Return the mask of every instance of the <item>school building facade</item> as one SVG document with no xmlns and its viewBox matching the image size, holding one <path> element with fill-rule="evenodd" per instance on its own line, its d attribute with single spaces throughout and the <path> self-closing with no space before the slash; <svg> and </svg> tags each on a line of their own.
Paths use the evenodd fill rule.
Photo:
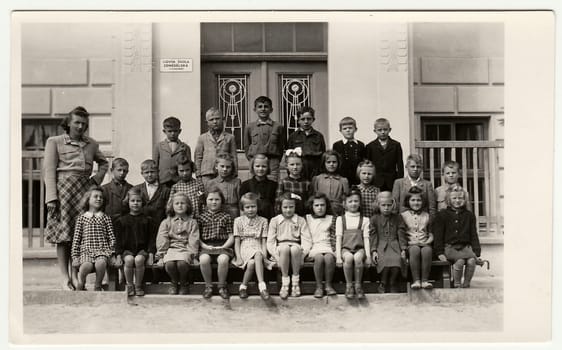
<svg viewBox="0 0 562 350">
<path fill-rule="evenodd" d="M 290 21 L 290 15 L 276 21 L 227 21 L 205 20 L 204 14 L 196 18 L 162 22 L 122 23 L 22 23 L 21 28 L 21 106 L 23 166 L 23 229 L 40 235 L 45 224 L 40 170 L 42 153 L 46 138 L 63 131 L 57 127 L 61 117 L 77 105 L 84 106 L 91 114 L 88 132 L 110 157 L 125 157 L 130 163 L 129 183 L 141 183 L 139 164 L 150 156 L 153 144 L 163 138 L 161 121 L 172 114 L 182 121 L 181 139 L 194 149 L 198 135 L 205 131 L 204 113 L 210 106 L 218 106 L 223 111 L 227 130 L 235 135 L 241 150 L 244 125 L 256 118 L 252 111 L 254 98 L 267 94 L 273 101 L 273 119 L 281 122 L 289 133 L 296 127 L 295 112 L 300 106 L 309 105 L 316 109 L 315 127 L 324 134 L 329 146 L 340 138 L 338 123 L 343 116 L 354 116 L 358 124 L 357 138 L 367 143 L 374 139 L 373 122 L 378 117 L 389 118 L 392 128 L 391 137 L 401 142 L 405 154 L 415 152 L 423 156 L 425 163 L 424 177 L 439 185 L 441 161 L 453 159 L 462 164 L 461 184 L 471 193 L 479 219 L 482 238 L 503 242 L 504 27 L 502 23 L 416 23 L 384 22 L 353 18 L 324 21 L 316 16 L 309 20 Z M 247 177 L 247 162 L 240 152 L 242 180 Z"/>
</svg>

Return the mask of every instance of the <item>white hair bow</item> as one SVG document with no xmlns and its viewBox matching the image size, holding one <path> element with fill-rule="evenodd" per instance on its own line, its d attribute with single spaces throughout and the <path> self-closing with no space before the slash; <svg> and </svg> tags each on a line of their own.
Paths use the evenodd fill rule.
<svg viewBox="0 0 562 350">
<path fill-rule="evenodd" d="M 286 156 L 290 156 L 293 153 L 297 154 L 300 157 L 302 157 L 302 149 L 301 147 L 297 147 L 293 149 L 290 149 L 286 150 L 285 154 Z"/>
</svg>

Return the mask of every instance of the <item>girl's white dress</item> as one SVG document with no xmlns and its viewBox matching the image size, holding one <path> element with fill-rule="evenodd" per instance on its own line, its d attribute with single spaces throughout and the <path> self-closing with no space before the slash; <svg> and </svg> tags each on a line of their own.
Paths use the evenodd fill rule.
<svg viewBox="0 0 562 350">
<path fill-rule="evenodd" d="M 306 219 L 311 235 L 310 250 L 307 255 L 311 258 L 320 253 L 328 253 L 336 256 L 332 248 L 332 241 L 335 241 L 335 234 L 332 229 L 333 221 L 333 215 L 327 215 L 322 218 L 314 218 L 311 214 L 307 214 Z M 307 250 L 304 243 L 303 241 L 303 249 Z"/>
<path fill-rule="evenodd" d="M 240 237 L 240 253 L 243 263 L 243 265 L 239 267 L 244 268 L 249 260 L 253 258 L 256 252 L 262 252 L 262 239 L 267 238 L 268 228 L 267 219 L 257 216 L 253 218 L 249 218 L 245 216 L 241 216 L 234 219 L 234 237 Z"/>
</svg>

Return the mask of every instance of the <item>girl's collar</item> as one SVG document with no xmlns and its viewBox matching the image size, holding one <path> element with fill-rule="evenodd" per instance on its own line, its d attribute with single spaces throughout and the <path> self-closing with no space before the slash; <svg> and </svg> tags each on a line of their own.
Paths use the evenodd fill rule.
<svg viewBox="0 0 562 350">
<path fill-rule="evenodd" d="M 423 212 L 423 209 L 416 210 L 410 209 L 409 210 L 412 214 L 419 215 Z"/>
<path fill-rule="evenodd" d="M 348 211 L 344 212 L 347 214 L 345 215 L 354 216 L 358 216 L 356 217 L 360 216 L 360 211 L 358 211 L 354 213 Z"/>
<path fill-rule="evenodd" d="M 88 211 L 84 213 L 84 216 L 90 218 L 94 217 L 94 216 L 99 218 L 103 216 L 103 212 L 101 211 L 97 211 L 96 213 L 90 212 L 92 211 Z"/>
<path fill-rule="evenodd" d="M 290 174 L 288 176 L 289 179 L 294 180 L 300 180 L 302 177 L 302 175 L 300 175 L 297 177 L 296 178 L 294 177 Z"/>
</svg>

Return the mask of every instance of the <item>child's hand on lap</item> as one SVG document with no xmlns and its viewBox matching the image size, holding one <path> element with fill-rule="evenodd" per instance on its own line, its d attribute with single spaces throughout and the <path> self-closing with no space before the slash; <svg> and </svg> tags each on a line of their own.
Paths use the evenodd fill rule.
<svg viewBox="0 0 562 350">
<path fill-rule="evenodd" d="M 117 255 L 115 259 L 115 264 L 114 262 L 115 267 L 119 268 L 120 267 L 123 265 L 123 261 L 122 260 L 121 255 Z"/>
<path fill-rule="evenodd" d="M 438 257 L 439 260 L 443 262 L 446 262 L 447 260 L 446 256 L 444 254 L 440 254 Z"/>
<path fill-rule="evenodd" d="M 373 263 L 373 262 L 370 256 L 367 256 L 365 260 L 365 263 L 366 267 L 370 267 Z"/>
<path fill-rule="evenodd" d="M 146 265 L 149 266 L 153 265 L 154 263 L 154 255 L 151 253 L 150 252 L 146 261 Z"/>
<path fill-rule="evenodd" d="M 404 250 L 402 250 L 400 255 L 402 260 L 405 261 L 406 259 L 406 251 Z"/>
</svg>

